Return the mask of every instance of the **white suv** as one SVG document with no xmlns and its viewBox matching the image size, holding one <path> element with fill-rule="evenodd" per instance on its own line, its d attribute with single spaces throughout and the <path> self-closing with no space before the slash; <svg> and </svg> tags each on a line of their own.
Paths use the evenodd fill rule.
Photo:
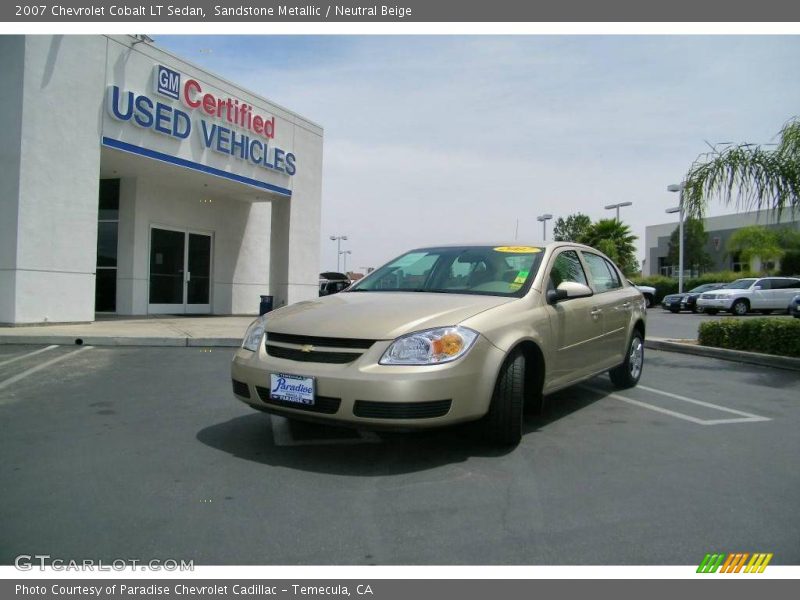
<svg viewBox="0 0 800 600">
<path fill-rule="evenodd" d="M 793 297 L 800 293 L 800 279 L 785 277 L 766 277 L 764 278 L 746 278 L 737 280 L 722 289 L 702 294 L 697 301 L 697 306 L 702 308 L 704 312 L 713 315 L 720 311 L 728 311 L 735 315 L 740 316 L 752 311 L 757 311 L 768 314 L 775 310 L 785 310 Z"/>
</svg>

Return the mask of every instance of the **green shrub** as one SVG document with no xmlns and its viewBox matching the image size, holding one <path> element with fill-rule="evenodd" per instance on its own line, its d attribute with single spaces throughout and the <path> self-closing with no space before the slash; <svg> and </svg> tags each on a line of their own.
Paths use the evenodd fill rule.
<svg viewBox="0 0 800 600">
<path fill-rule="evenodd" d="M 795 276 L 800 275 L 800 251 L 796 250 L 788 250 L 781 259 L 780 266 L 781 266 L 780 275 L 785 276 Z"/>
<path fill-rule="evenodd" d="M 703 323 L 699 326 L 698 340 L 701 345 L 778 355 L 794 357 L 800 357 L 800 319 L 768 318 L 727 318 Z"/>
</svg>

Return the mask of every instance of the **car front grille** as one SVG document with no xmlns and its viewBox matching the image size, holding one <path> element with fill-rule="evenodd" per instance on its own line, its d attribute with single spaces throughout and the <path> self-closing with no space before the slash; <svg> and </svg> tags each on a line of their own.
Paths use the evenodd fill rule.
<svg viewBox="0 0 800 600">
<path fill-rule="evenodd" d="M 338 364 L 345 364 L 350 363 L 357 359 L 361 353 L 345 352 L 303 351 L 303 350 L 273 345 L 267 343 L 266 347 L 267 355 L 288 360 L 303 362 L 325 363 Z"/>
<path fill-rule="evenodd" d="M 268 355 L 273 357 L 300 362 L 339 364 L 347 364 L 356 360 L 376 342 L 373 340 L 350 338 L 335 338 L 312 336 L 306 336 L 269 332 L 265 337 L 265 349 Z"/>
<path fill-rule="evenodd" d="M 354 404 L 353 412 L 355 416 L 367 418 L 400 419 L 419 419 L 439 417 L 446 415 L 449 411 L 452 403 L 452 399 L 434 401 L 397 403 L 357 400 Z"/>
<path fill-rule="evenodd" d="M 268 405 L 324 414 L 335 414 L 338 410 L 342 399 L 322 396 L 316 396 L 313 405 L 309 405 L 274 399 L 270 398 L 270 390 L 267 388 L 256 386 L 256 390 L 261 401 Z"/>
</svg>

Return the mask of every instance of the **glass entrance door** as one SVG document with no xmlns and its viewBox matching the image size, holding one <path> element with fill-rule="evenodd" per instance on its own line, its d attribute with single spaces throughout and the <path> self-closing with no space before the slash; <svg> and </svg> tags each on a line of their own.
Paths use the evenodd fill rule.
<svg viewBox="0 0 800 600">
<path fill-rule="evenodd" d="M 210 313 L 211 235 L 201 233 L 152 227 L 150 244 L 149 313 L 183 314 L 188 313 L 199 314 Z"/>
<path fill-rule="evenodd" d="M 186 313 L 210 313 L 210 278 L 211 256 L 211 235 L 189 232 L 187 243 L 188 270 L 186 280 Z"/>
</svg>

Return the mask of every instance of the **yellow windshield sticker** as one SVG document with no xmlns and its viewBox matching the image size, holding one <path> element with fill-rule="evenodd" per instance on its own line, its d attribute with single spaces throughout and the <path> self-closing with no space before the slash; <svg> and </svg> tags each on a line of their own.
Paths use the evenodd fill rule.
<svg viewBox="0 0 800 600">
<path fill-rule="evenodd" d="M 515 283 L 509 283 L 509 291 L 511 292 L 515 292 L 519 290 L 522 286 L 522 283 L 513 282 Z"/>
<path fill-rule="evenodd" d="M 523 284 L 526 280 L 529 274 L 529 271 L 519 271 L 516 277 L 513 282 L 515 284 Z"/>
<path fill-rule="evenodd" d="M 493 250 L 497 252 L 510 253 L 516 253 L 520 254 L 527 253 L 538 253 L 543 250 L 540 248 L 528 246 L 503 246 L 493 248 Z"/>
</svg>

